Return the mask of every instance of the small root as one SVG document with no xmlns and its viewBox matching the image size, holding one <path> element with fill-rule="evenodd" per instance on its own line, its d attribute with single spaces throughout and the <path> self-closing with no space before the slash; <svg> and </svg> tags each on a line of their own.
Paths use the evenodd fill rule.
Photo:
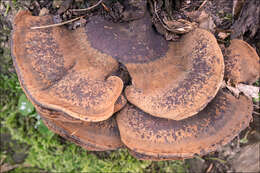
<svg viewBox="0 0 260 173">
<path fill-rule="evenodd" d="M 75 18 L 64 22 L 53 24 L 42 26 L 31 27 L 32 30 L 37 29 L 41 29 L 53 27 L 57 27 L 60 26 L 73 22 L 82 18 L 86 16 L 84 14 L 83 16 L 77 17 Z"/>
<path fill-rule="evenodd" d="M 260 106 L 257 104 L 253 104 L 253 105 L 256 109 L 260 109 Z"/>
<path fill-rule="evenodd" d="M 212 170 L 213 166 L 212 162 L 208 168 L 207 167 L 206 173 L 208 173 Z"/>
<path fill-rule="evenodd" d="M 110 12 L 110 9 L 103 3 L 101 3 L 101 4 L 106 11 L 109 12 Z"/>
<path fill-rule="evenodd" d="M 207 2 L 207 0 L 204 0 L 204 1 L 200 6 L 198 9 L 198 11 L 204 7 Z"/>
<path fill-rule="evenodd" d="M 103 1 L 104 0 L 99 0 L 96 4 L 90 7 L 82 9 L 71 9 L 71 11 L 75 12 L 79 12 L 86 11 L 90 10 L 100 5 Z"/>
<path fill-rule="evenodd" d="M 259 112 L 253 111 L 253 114 L 260 115 L 260 113 Z"/>
</svg>

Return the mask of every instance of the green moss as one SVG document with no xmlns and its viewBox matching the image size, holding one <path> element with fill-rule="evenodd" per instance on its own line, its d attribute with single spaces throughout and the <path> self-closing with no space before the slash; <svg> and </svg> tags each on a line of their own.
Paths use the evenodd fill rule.
<svg viewBox="0 0 260 173">
<path fill-rule="evenodd" d="M 225 20 L 229 20 L 232 21 L 233 17 L 234 16 L 230 13 L 226 13 L 224 17 Z"/>
<path fill-rule="evenodd" d="M 34 173 L 39 172 L 45 172 L 43 170 L 38 168 L 32 167 L 26 167 L 30 165 L 21 165 L 21 166 L 15 169 L 10 171 L 9 173 L 31 173 L 36 172 Z"/>
</svg>

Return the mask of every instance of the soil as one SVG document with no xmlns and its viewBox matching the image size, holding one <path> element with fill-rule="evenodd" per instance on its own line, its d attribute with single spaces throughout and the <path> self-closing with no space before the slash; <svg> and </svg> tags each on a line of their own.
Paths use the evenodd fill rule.
<svg viewBox="0 0 260 173">
<path fill-rule="evenodd" d="M 245 4 L 236 18 L 232 18 L 233 0 L 221 0 L 217 1 L 211 0 L 166 0 L 162 1 L 156 0 L 148 0 L 149 8 L 154 10 L 154 4 L 157 2 L 158 14 L 151 10 L 151 15 L 157 31 L 169 39 L 169 32 L 156 17 L 172 19 L 175 20 L 180 19 L 184 19 L 190 22 L 196 22 L 196 18 L 193 18 L 185 13 L 195 11 L 201 8 L 207 12 L 212 18 L 217 28 L 213 32 L 220 43 L 227 44 L 230 38 L 242 38 L 251 44 L 259 53 L 260 45 L 259 17 L 260 11 L 260 0 L 245 0 Z M 93 15 L 102 15 L 108 20 L 115 22 L 134 20 L 138 18 L 137 11 L 141 13 L 146 6 L 145 1 L 135 0 L 129 0 L 127 3 L 122 0 L 108 0 L 99 5 L 91 10 L 81 11 L 74 11 L 70 9 L 77 9 L 88 8 L 96 4 L 99 0 L 90 0 L 86 1 L 82 0 L 39 0 L 29 1 L 21 1 L 14 3 L 16 1 L 11 1 L 1 2 L 0 11 L 0 42 L 1 40 L 0 53 L 2 54 L 9 48 L 10 32 L 12 29 L 12 19 L 20 7 L 30 10 L 33 15 L 38 15 L 51 14 L 56 15 L 57 23 L 78 17 L 84 15 L 84 20 L 79 23 L 78 21 L 67 24 L 68 29 L 75 29 L 87 22 L 88 18 Z M 250 127 L 243 131 L 240 135 L 227 145 L 214 152 L 202 157 L 198 156 L 192 159 L 184 160 L 189 166 L 189 172 L 227 172 L 229 171 L 246 172 L 250 171 L 255 172 L 260 171 L 259 155 L 260 139 L 260 115 L 253 114 L 254 119 L 250 125 Z M 19 157 L 15 151 L 14 153 L 15 163 L 21 163 L 26 155 L 20 153 Z M 219 32 L 230 33 L 230 29 L 235 31 L 227 37 L 223 39 L 218 37 Z M 178 33 L 172 33 L 170 40 L 175 40 L 182 36 Z M 0 134 L 7 139 L 11 137 L 7 134 Z M 5 62 L 4 56 L 0 56 L 0 62 Z M 130 4 L 126 4 L 130 2 L 133 8 L 124 8 Z M 13 73 L 15 69 L 11 68 L 7 71 Z M 259 108 L 254 111 L 259 113 Z M 13 149 L 8 146 L 9 150 Z M 5 145 L 1 141 L 1 145 Z M 1 73 L 1 65 L 0 70 Z"/>
</svg>

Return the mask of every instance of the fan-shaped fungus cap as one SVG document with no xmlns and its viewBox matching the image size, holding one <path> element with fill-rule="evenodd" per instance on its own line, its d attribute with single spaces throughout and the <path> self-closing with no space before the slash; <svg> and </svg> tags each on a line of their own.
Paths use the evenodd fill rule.
<svg viewBox="0 0 260 173">
<path fill-rule="evenodd" d="M 125 93 L 127 100 L 144 111 L 152 115 L 160 117 L 178 120 L 186 118 L 195 114 L 205 107 L 215 96 L 222 82 L 224 73 L 224 60 L 220 49 L 213 35 L 204 30 L 198 29 L 186 35 L 178 42 L 168 42 L 154 31 L 151 23 L 149 14 L 147 12 L 143 19 L 125 23 L 114 23 L 107 21 L 100 17 L 92 17 L 86 26 L 87 40 L 92 47 L 108 56 L 115 58 L 126 66 L 132 79 L 132 85 L 126 88 Z"/>
<path fill-rule="evenodd" d="M 175 159 L 187 158 L 191 157 L 195 154 L 203 155 L 217 149 L 221 146 L 226 144 L 248 126 L 250 121 L 252 118 L 252 102 L 247 97 L 242 96 L 238 99 L 225 91 L 220 91 L 214 99 L 208 105 L 204 110 L 193 116 L 183 120 L 178 121 L 155 117 L 144 112 L 132 105 L 128 105 L 117 114 L 117 120 L 122 142 L 131 150 L 133 155 L 140 159 L 158 160 Z"/>
<path fill-rule="evenodd" d="M 39 106 L 35 106 L 37 111 L 43 119 L 43 121 L 49 129 L 65 138 L 70 141 L 75 143 L 80 146 L 88 150 L 99 151 L 110 150 L 114 150 L 119 148 L 123 146 L 122 142 L 121 142 L 117 125 L 116 121 L 114 117 L 112 117 L 107 120 L 100 122 L 86 122 L 70 117 L 63 113 L 46 109 Z"/>
<path fill-rule="evenodd" d="M 85 32 L 83 28 L 71 32 L 63 27 L 53 27 L 49 28 L 32 30 L 31 27 L 36 26 L 42 26 L 54 23 L 52 16 L 45 16 L 41 17 L 33 16 L 27 11 L 21 11 L 16 16 L 14 22 L 14 29 L 12 37 L 12 50 L 13 60 L 22 86 L 27 94 L 33 102 L 43 107 L 63 112 L 73 117 L 86 121 L 101 121 L 109 118 L 114 112 L 114 105 L 121 93 L 123 88 L 123 83 L 121 79 L 115 76 L 109 75 L 118 69 L 118 62 L 109 56 L 102 53 L 91 47 L 85 38 Z"/>
<path fill-rule="evenodd" d="M 249 44 L 242 40 L 234 39 L 235 40 L 231 40 L 231 44 L 230 45 L 225 51 L 225 78 L 235 84 L 242 83 L 247 83 L 251 84 L 253 83 L 259 78 L 260 74 L 260 66 L 259 62 L 260 60 L 258 55 L 254 48 L 249 45 Z"/>
</svg>

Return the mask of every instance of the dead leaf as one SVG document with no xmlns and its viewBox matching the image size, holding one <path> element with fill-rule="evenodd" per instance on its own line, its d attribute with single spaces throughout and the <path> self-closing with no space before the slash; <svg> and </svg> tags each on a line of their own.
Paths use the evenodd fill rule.
<svg viewBox="0 0 260 173">
<path fill-rule="evenodd" d="M 241 92 L 242 92 L 247 96 L 251 98 L 258 98 L 259 96 L 258 97 L 259 91 L 259 87 L 254 86 L 250 85 L 246 85 L 241 83 L 237 85 L 238 90 Z"/>
<path fill-rule="evenodd" d="M 238 97 L 240 93 L 242 93 L 251 99 L 253 98 L 257 98 L 259 97 L 258 93 L 259 95 L 259 87 L 254 86 L 250 85 L 248 85 L 240 83 L 235 87 L 230 86 L 229 84 L 224 81 L 223 80 L 221 87 L 224 88 L 226 87 L 234 96 Z"/>
<path fill-rule="evenodd" d="M 239 89 L 228 85 L 225 86 L 229 89 L 227 90 L 230 90 L 232 92 L 235 97 L 239 97 L 240 92 Z"/>
<path fill-rule="evenodd" d="M 0 173 L 2 173 L 7 172 L 16 168 L 20 166 L 18 165 L 20 164 L 10 165 L 6 163 L 2 165 L 0 165 Z"/>
<path fill-rule="evenodd" d="M 214 33 L 215 32 L 215 28 L 216 26 L 211 16 L 203 10 L 200 14 L 199 19 L 198 17 L 199 27 L 205 29 Z"/>
<path fill-rule="evenodd" d="M 240 13 L 241 10 L 244 4 L 245 0 L 233 0 L 233 6 L 232 13 L 234 18 L 237 18 Z"/>
<path fill-rule="evenodd" d="M 49 10 L 46 8 L 42 8 L 40 11 L 39 16 L 44 16 L 49 14 Z"/>
<path fill-rule="evenodd" d="M 65 2 L 64 0 L 60 6 L 59 11 L 58 9 L 58 14 L 61 14 L 68 10 L 73 1 L 74 0 L 65 0 Z"/>
<path fill-rule="evenodd" d="M 166 29 L 177 34 L 184 34 L 189 32 L 194 29 L 194 28 L 196 25 L 195 23 L 191 22 L 188 21 L 183 19 L 173 20 L 168 20 L 165 18 L 164 17 L 163 21 L 167 27 Z"/>
<path fill-rule="evenodd" d="M 219 31 L 218 36 L 219 38 L 224 40 L 225 39 L 230 35 L 230 33 L 220 32 Z"/>
</svg>

